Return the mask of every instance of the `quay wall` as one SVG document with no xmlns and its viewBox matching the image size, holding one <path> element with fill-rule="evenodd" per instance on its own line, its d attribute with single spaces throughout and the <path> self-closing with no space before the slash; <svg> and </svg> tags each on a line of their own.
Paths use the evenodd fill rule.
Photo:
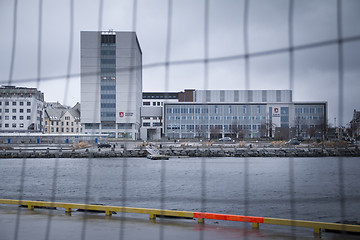
<svg viewBox="0 0 360 240">
<path fill-rule="evenodd" d="M 170 148 L 172 147 L 159 149 L 159 154 L 171 157 L 360 157 L 360 153 L 359 148 L 309 148 L 273 148 L 269 149 L 265 148 Z M 115 149 L 85 149 L 51 150 L 47 149 L 21 150 L 4 150 L 0 151 L 0 158 L 100 158 L 133 157 L 145 157 L 150 154 L 144 148 L 136 149 Z"/>
</svg>

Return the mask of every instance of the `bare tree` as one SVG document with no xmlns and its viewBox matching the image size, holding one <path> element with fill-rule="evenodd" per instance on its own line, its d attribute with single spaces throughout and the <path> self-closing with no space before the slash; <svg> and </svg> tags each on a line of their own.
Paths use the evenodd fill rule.
<svg viewBox="0 0 360 240">
<path fill-rule="evenodd" d="M 326 121 L 323 119 L 319 119 L 315 126 L 316 130 L 316 131 L 315 135 L 317 133 L 322 136 L 322 139 L 325 140 L 326 138 L 326 137 L 328 130 L 328 125 L 327 121 Z"/>
<path fill-rule="evenodd" d="M 213 126 L 212 128 L 211 126 L 210 133 L 210 138 L 215 139 L 213 138 L 218 138 L 220 133 L 220 131 L 218 127 L 217 126 Z"/>
<path fill-rule="evenodd" d="M 238 130 L 237 134 L 238 138 L 239 139 L 244 140 L 245 134 L 244 130 Z"/>
<path fill-rule="evenodd" d="M 237 122 L 238 121 L 233 121 L 231 125 L 230 126 L 232 135 L 236 138 L 239 138 L 239 133 L 240 127 Z"/>
<path fill-rule="evenodd" d="M 297 116 L 295 119 L 295 125 L 294 123 L 296 134 L 296 136 L 299 137 L 307 130 L 302 127 L 306 125 L 305 122 L 305 120 L 300 117 L 302 116 Z"/>
<path fill-rule="evenodd" d="M 263 137 L 272 137 L 272 132 L 274 128 L 275 130 L 275 125 L 271 123 L 269 122 L 271 121 L 265 121 L 267 122 L 263 122 L 260 126 L 259 133 L 260 131 L 260 136 Z"/>
<path fill-rule="evenodd" d="M 206 132 L 207 134 L 207 125 L 196 125 L 195 128 L 195 137 L 198 138 L 206 138 L 207 136 Z"/>
<path fill-rule="evenodd" d="M 268 130 L 267 125 L 266 123 L 262 123 L 260 126 L 259 133 L 260 133 L 260 137 L 267 137 L 268 135 Z"/>
<path fill-rule="evenodd" d="M 287 127 L 276 127 L 275 130 L 275 139 L 278 140 L 287 140 L 289 137 L 289 128 Z"/>
<path fill-rule="evenodd" d="M 311 141 L 311 138 L 315 137 L 317 129 L 315 126 L 312 126 L 308 128 L 307 131 L 308 136 L 309 135 Z"/>
</svg>

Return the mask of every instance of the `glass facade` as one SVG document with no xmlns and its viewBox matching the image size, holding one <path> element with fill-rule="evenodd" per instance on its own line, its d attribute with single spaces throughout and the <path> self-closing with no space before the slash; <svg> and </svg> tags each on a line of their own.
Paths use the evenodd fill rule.
<svg viewBox="0 0 360 240">
<path fill-rule="evenodd" d="M 101 119 L 102 125 L 104 129 L 108 129 L 115 128 L 116 114 L 116 51 L 116 35 L 109 34 L 111 35 L 101 35 L 101 57 L 100 61 L 101 65 L 100 71 L 101 83 Z"/>
<path fill-rule="evenodd" d="M 185 104 L 169 103 L 164 105 L 164 135 L 171 138 L 212 138 L 214 139 L 226 136 L 240 138 L 258 138 L 262 136 L 274 136 L 276 128 L 289 129 L 299 127 L 303 129 L 302 134 L 304 137 L 308 137 L 307 128 L 323 125 L 326 121 L 326 103 L 312 104 L 298 104 L 290 103 L 280 106 L 264 103 L 248 103 L 244 104 L 238 103 L 199 103 Z M 287 135 L 295 133 L 290 131 Z M 275 109 L 278 109 L 278 115 Z"/>
<path fill-rule="evenodd" d="M 303 137 L 308 137 L 309 133 L 313 131 L 314 136 L 318 137 L 322 137 L 322 128 L 326 126 L 326 114 L 327 116 L 326 108 L 326 104 L 295 104 L 295 127 L 298 135 L 305 136 Z"/>
<path fill-rule="evenodd" d="M 193 104 L 189 105 L 183 104 L 166 104 L 164 109 L 165 113 L 165 135 L 172 138 L 192 138 L 196 137 L 211 138 L 216 138 L 224 136 L 232 136 L 236 135 L 240 132 L 246 137 L 259 137 L 260 126 L 266 122 L 266 104 L 236 104 Z"/>
</svg>

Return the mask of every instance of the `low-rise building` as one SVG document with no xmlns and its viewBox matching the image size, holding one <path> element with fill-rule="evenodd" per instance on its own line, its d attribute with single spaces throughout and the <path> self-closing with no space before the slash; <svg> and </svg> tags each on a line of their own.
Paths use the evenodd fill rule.
<svg viewBox="0 0 360 240">
<path fill-rule="evenodd" d="M 10 86 L 2 86 L 0 89 L 0 132 L 42 132 L 44 124 L 43 117 L 44 119 L 44 94 L 35 88 L 31 88 Z"/>
<path fill-rule="evenodd" d="M 250 138 L 269 137 L 279 139 L 286 139 L 297 136 L 306 137 L 322 136 L 323 132 L 321 129 L 325 127 L 327 120 L 327 102 L 308 102 L 300 103 L 292 101 L 292 92 L 289 90 L 195 90 L 188 93 L 187 99 L 191 100 L 175 103 L 164 103 L 164 135 L 170 138 L 219 138 L 223 137 L 244 138 Z"/>
<path fill-rule="evenodd" d="M 220 138 L 224 137 L 243 138 L 253 138 L 268 137 L 281 140 L 295 137 L 310 138 L 314 137 L 319 138 L 323 137 L 326 130 L 327 114 L 327 102 L 292 102 L 292 90 L 200 90 L 188 89 L 181 92 L 161 92 L 143 93 L 143 105 L 141 111 L 142 126 L 140 130 L 142 140 L 156 140 L 164 137 L 176 139 L 207 138 Z"/>
<path fill-rule="evenodd" d="M 82 132 L 82 129 L 80 121 L 80 103 L 78 103 L 72 108 L 65 107 L 58 103 L 54 104 L 47 103 L 45 110 L 45 122 L 44 133 L 53 134 L 78 134 Z"/>
<path fill-rule="evenodd" d="M 141 111 L 141 119 L 140 138 L 143 140 L 160 140 L 162 136 L 163 128 L 163 109 L 164 103 L 173 102 L 178 102 L 179 92 L 144 92 L 143 97 Z"/>
</svg>

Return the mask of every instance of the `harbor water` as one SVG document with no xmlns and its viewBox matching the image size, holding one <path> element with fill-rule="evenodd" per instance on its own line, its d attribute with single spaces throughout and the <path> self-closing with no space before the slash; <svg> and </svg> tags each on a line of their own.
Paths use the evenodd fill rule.
<svg viewBox="0 0 360 240">
<path fill-rule="evenodd" d="M 0 159 L 0 198 L 98 204 L 121 206 L 207 212 L 305 220 L 328 222 L 334 222 L 343 220 L 360 221 L 360 158 L 340 158 L 327 157 L 323 158 L 171 158 L 167 161 L 152 161 L 146 158 L 68 159 Z M 235 223 L 220 222 L 223 227 L 233 226 Z"/>
</svg>

